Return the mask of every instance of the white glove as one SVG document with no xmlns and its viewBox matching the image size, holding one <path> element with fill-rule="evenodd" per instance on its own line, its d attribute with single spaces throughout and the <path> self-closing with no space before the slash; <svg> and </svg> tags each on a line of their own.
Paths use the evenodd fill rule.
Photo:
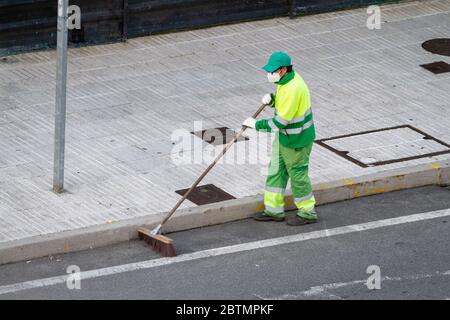
<svg viewBox="0 0 450 320">
<path fill-rule="evenodd" d="M 271 105 L 273 102 L 272 96 L 271 94 L 267 94 L 265 95 L 264 95 L 262 99 L 262 103 L 266 105 Z"/>
<path fill-rule="evenodd" d="M 251 118 L 248 118 L 244 121 L 242 125 L 250 128 L 255 128 L 256 122 L 255 118 L 249 117 Z"/>
</svg>

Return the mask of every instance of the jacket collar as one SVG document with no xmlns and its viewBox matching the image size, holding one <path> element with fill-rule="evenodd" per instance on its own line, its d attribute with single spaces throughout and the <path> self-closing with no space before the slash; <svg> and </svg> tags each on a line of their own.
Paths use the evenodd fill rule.
<svg viewBox="0 0 450 320">
<path fill-rule="evenodd" d="M 293 69 L 292 71 L 284 75 L 280 80 L 281 81 L 276 82 L 277 85 L 283 85 L 287 83 L 293 79 L 295 75 L 295 71 Z"/>
</svg>

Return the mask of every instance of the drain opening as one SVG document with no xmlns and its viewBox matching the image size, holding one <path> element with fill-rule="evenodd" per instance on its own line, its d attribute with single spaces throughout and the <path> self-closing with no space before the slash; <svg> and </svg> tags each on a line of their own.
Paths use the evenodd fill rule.
<svg viewBox="0 0 450 320">
<path fill-rule="evenodd" d="M 192 132 L 190 133 L 213 145 L 221 145 L 229 143 L 234 137 L 236 133 L 235 131 L 227 127 L 220 127 L 218 128 L 208 129 L 201 131 Z M 242 141 L 249 140 L 249 137 L 240 136 L 237 141 Z"/>
<path fill-rule="evenodd" d="M 236 199 L 235 197 L 214 185 L 212 184 L 206 184 L 208 185 L 199 186 L 193 189 L 193 191 L 188 195 L 187 199 L 196 204 L 201 205 L 213 203 L 227 200 Z M 182 196 L 190 189 L 183 189 L 175 191 L 175 192 Z"/>
<path fill-rule="evenodd" d="M 435 62 L 427 64 L 419 65 L 422 67 L 427 70 L 432 72 L 435 74 L 439 74 L 443 73 L 450 72 L 450 65 L 443 61 L 438 61 L 440 62 Z"/>
</svg>

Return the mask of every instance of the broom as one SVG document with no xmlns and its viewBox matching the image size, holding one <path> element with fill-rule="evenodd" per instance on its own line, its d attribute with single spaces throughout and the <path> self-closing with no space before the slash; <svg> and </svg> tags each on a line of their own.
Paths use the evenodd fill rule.
<svg viewBox="0 0 450 320">
<path fill-rule="evenodd" d="M 138 228 L 138 234 L 140 239 L 146 241 L 151 247 L 155 251 L 164 257 L 172 257 L 176 255 L 173 245 L 173 240 L 161 234 L 162 227 L 170 218 L 183 202 L 213 167 L 217 164 L 220 159 L 245 131 L 249 127 L 243 126 L 239 132 L 234 137 L 223 149 L 221 153 L 216 158 L 201 175 L 193 184 L 190 188 L 176 204 L 168 213 L 157 227 L 151 231 L 142 227 Z M 262 112 L 267 105 L 263 103 L 258 109 L 253 116 L 254 119 Z"/>
</svg>

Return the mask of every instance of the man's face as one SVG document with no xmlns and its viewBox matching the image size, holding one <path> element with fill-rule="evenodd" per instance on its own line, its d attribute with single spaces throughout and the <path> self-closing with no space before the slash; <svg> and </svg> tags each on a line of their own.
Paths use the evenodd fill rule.
<svg viewBox="0 0 450 320">
<path fill-rule="evenodd" d="M 286 67 L 282 67 L 277 70 L 273 71 L 275 72 L 269 73 L 267 75 L 268 81 L 272 83 L 276 83 L 287 73 L 287 69 Z"/>
<path fill-rule="evenodd" d="M 287 72 L 287 68 L 285 67 L 280 67 L 282 68 L 278 69 L 278 72 L 281 78 L 283 78 Z"/>
<path fill-rule="evenodd" d="M 281 68 L 273 72 L 274 74 L 277 73 L 281 76 L 279 77 L 282 78 L 287 72 L 287 68 L 285 67 L 281 67 Z"/>
</svg>

